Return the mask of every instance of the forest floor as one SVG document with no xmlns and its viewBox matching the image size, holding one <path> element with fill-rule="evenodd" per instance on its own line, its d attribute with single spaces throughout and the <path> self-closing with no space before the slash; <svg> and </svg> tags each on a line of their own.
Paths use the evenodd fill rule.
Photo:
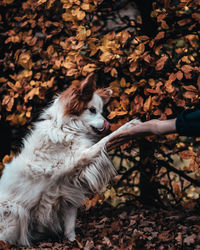
<svg viewBox="0 0 200 250">
<path fill-rule="evenodd" d="M 81 210 L 78 215 L 76 230 L 76 241 L 72 243 L 66 240 L 59 242 L 50 240 L 39 244 L 37 246 L 25 248 L 21 248 L 0 242 L 0 249 L 27 250 L 36 250 L 43 249 L 48 250 L 52 249 L 59 250 L 71 249 L 74 250 L 81 249 L 85 250 L 94 249 L 114 249 L 119 250 L 128 249 L 148 249 L 146 250 L 157 249 L 161 250 L 164 249 L 176 250 L 181 249 L 185 250 L 196 249 L 200 249 L 200 211 L 197 209 L 189 210 L 181 208 L 177 209 L 171 209 L 167 210 L 151 208 L 140 208 L 140 209 L 129 206 L 117 209 L 104 204 L 103 206 L 91 209 L 88 211 Z"/>
</svg>

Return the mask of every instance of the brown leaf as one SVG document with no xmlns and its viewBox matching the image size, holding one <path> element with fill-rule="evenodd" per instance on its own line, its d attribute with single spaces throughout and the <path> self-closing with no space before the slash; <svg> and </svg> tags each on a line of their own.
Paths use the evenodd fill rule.
<svg viewBox="0 0 200 250">
<path fill-rule="evenodd" d="M 191 246 L 190 245 L 195 243 L 196 235 L 194 234 L 191 235 L 186 237 L 183 241 L 187 246 Z"/>
<path fill-rule="evenodd" d="M 136 71 L 138 64 L 137 62 L 132 62 L 129 68 L 129 71 L 132 72 Z"/>
<path fill-rule="evenodd" d="M 196 153 L 190 150 L 185 150 L 181 152 L 179 152 L 179 156 L 183 159 L 190 159 L 195 156 L 196 156 Z"/>
<path fill-rule="evenodd" d="M 200 90 L 200 76 L 199 74 L 197 81 L 197 85 L 199 92 Z"/>
<path fill-rule="evenodd" d="M 158 239 L 163 242 L 169 241 L 173 239 L 174 236 L 172 235 L 170 235 L 170 230 L 166 230 L 168 231 L 163 231 L 158 235 Z"/>
<path fill-rule="evenodd" d="M 166 61 L 168 60 L 168 56 L 166 55 L 162 56 L 156 63 L 156 70 L 158 70 L 158 71 L 163 69 L 164 66 Z"/>
</svg>

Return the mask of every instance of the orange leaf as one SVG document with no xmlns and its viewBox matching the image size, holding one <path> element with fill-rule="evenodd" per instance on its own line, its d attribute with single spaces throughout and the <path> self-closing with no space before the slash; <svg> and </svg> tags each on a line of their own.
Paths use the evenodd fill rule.
<svg viewBox="0 0 200 250">
<path fill-rule="evenodd" d="M 190 65 L 183 65 L 181 68 L 181 69 L 184 73 L 188 73 L 192 71 L 193 69 L 194 68 Z"/>
<path fill-rule="evenodd" d="M 198 92 L 195 86 L 191 85 L 186 85 L 182 87 L 188 91 L 194 92 Z"/>
<path fill-rule="evenodd" d="M 180 80 L 183 78 L 183 73 L 180 71 L 179 70 L 176 74 L 177 79 Z"/>
<path fill-rule="evenodd" d="M 143 109 L 146 113 L 150 108 L 151 104 L 151 96 L 149 96 L 145 102 L 144 105 Z"/>
<path fill-rule="evenodd" d="M 15 1 L 13 0 L 3 0 L 3 3 L 6 4 L 11 4 Z"/>
<path fill-rule="evenodd" d="M 154 39 L 154 40 L 158 40 L 164 38 L 165 34 L 165 32 L 164 31 L 160 31 L 156 36 Z"/>
<path fill-rule="evenodd" d="M 187 18 L 188 19 L 183 19 L 177 22 L 179 26 L 183 26 L 191 22 L 191 19 Z"/>
<path fill-rule="evenodd" d="M 85 14 L 86 15 L 84 11 L 80 11 L 77 13 L 77 17 L 79 20 L 83 20 L 85 18 Z"/>
<path fill-rule="evenodd" d="M 192 17 L 198 21 L 199 23 L 200 21 L 200 13 L 194 13 L 193 12 Z"/>
<path fill-rule="evenodd" d="M 112 112 L 108 115 L 108 119 L 112 119 L 116 117 L 117 116 L 122 116 L 127 114 L 129 112 L 127 111 L 120 111 L 116 110 L 114 111 L 110 111 Z"/>
<path fill-rule="evenodd" d="M 120 83 L 121 88 L 122 87 L 126 87 L 126 82 L 125 78 L 121 78 Z"/>
<path fill-rule="evenodd" d="M 161 23 L 161 27 L 164 29 L 169 29 L 169 27 L 166 22 L 167 21 L 162 21 Z"/>
<path fill-rule="evenodd" d="M 166 108 L 165 110 L 165 114 L 168 116 L 172 114 L 173 113 L 171 108 Z"/>
<path fill-rule="evenodd" d="M 172 82 L 176 80 L 176 74 L 172 73 L 171 73 L 169 77 L 169 80 L 173 81 Z"/>
<path fill-rule="evenodd" d="M 184 97 L 192 100 L 198 97 L 198 95 L 193 92 L 188 91 L 183 94 Z"/>
<path fill-rule="evenodd" d="M 132 93 L 134 93 L 137 89 L 137 85 L 134 84 L 132 87 L 125 90 L 125 93 L 129 95 Z"/>
<path fill-rule="evenodd" d="M 129 68 L 129 71 L 132 72 L 136 71 L 138 64 L 137 62 L 132 62 Z"/>
<path fill-rule="evenodd" d="M 8 95 L 4 96 L 4 97 L 2 101 L 2 105 L 5 105 L 6 106 L 6 110 L 9 111 L 11 111 L 14 103 L 14 97 L 12 97 Z"/>
<path fill-rule="evenodd" d="M 174 86 L 173 88 L 172 82 L 173 81 L 170 80 L 166 81 L 165 85 L 167 92 L 172 93 L 174 90 Z"/>
</svg>

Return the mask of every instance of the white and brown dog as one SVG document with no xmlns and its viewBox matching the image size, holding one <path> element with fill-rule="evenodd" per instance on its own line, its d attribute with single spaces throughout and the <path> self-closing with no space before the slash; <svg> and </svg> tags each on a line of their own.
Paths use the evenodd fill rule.
<svg viewBox="0 0 200 250">
<path fill-rule="evenodd" d="M 77 209 L 83 202 L 85 196 L 90 192 L 98 192 L 115 176 L 116 171 L 108 157 L 105 147 L 106 143 L 113 134 L 106 136 L 100 140 L 101 136 L 109 129 L 109 124 L 102 115 L 103 108 L 104 104 L 108 101 L 112 93 L 111 89 L 96 89 L 94 75 L 90 74 L 87 78 L 78 84 L 73 84 L 59 96 L 54 101 L 43 113 L 40 120 L 36 123 L 34 128 L 30 135 L 24 140 L 24 145 L 20 154 L 13 159 L 11 163 L 6 164 L 3 174 L 0 181 L 0 240 L 13 244 L 26 245 L 30 245 L 46 233 L 54 235 L 63 235 L 71 241 L 75 240 L 75 224 Z M 117 130 L 124 131 L 130 125 L 138 124 L 138 120 L 133 120 Z"/>
</svg>

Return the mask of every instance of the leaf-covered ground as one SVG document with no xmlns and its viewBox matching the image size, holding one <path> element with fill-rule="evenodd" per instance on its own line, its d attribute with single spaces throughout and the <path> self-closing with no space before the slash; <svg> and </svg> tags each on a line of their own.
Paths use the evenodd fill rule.
<svg viewBox="0 0 200 250">
<path fill-rule="evenodd" d="M 0 249 L 21 249 L 25 250 L 42 249 L 55 249 L 59 250 L 70 249 L 74 250 L 81 249 L 87 250 L 90 249 L 136 249 L 168 249 L 173 250 L 182 249 L 186 250 L 195 249 L 200 249 L 200 214 L 198 210 L 176 209 L 165 210 L 159 209 L 136 209 L 132 207 L 128 207 L 117 209 L 104 205 L 103 207 L 93 208 L 88 211 L 80 211 L 76 228 L 77 238 L 76 242 L 72 243 L 68 241 L 56 242 L 49 241 L 41 243 L 35 247 L 23 248 L 12 247 L 2 242 L 0 244 Z"/>
</svg>

